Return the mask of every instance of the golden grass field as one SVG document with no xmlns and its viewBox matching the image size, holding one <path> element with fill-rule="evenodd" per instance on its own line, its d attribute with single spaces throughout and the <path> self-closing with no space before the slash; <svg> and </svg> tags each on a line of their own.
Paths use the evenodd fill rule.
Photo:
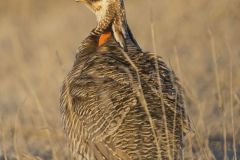
<svg viewBox="0 0 240 160">
<path fill-rule="evenodd" d="M 240 159 L 240 27 L 240 0 L 126 0 L 126 5 L 129 23 L 136 38 L 145 52 L 156 50 L 175 71 L 180 78 L 186 90 L 187 109 L 194 124 L 195 135 L 187 138 L 185 147 L 186 159 L 203 160 L 213 159 L 220 160 L 234 160 Z M 76 48 L 96 24 L 94 15 L 85 7 L 71 0 L 11 0 L 7 1 L 1 0 L 0 5 L 0 160 L 35 160 L 39 159 L 46 160 L 64 160 L 69 159 L 65 138 L 63 134 L 58 106 L 61 83 L 73 64 Z"/>
</svg>

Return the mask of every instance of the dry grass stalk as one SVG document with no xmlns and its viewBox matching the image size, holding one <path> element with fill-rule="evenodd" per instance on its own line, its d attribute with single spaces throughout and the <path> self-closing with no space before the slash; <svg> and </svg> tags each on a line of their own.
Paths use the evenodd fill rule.
<svg viewBox="0 0 240 160">
<path fill-rule="evenodd" d="M 56 153 L 55 148 L 54 150 L 52 138 L 48 125 L 49 126 L 45 116 L 45 112 L 44 111 L 40 100 L 37 95 L 37 94 L 34 89 L 35 88 L 31 86 L 31 84 L 27 78 L 27 76 L 25 74 L 24 69 L 28 67 L 26 66 L 20 62 L 21 57 L 19 55 L 23 54 L 24 52 L 19 42 L 21 41 L 17 39 L 19 38 L 16 38 L 14 44 L 16 44 L 17 45 L 14 58 L 15 63 L 22 71 L 19 78 L 20 78 L 26 87 L 28 92 L 29 92 L 30 97 L 34 100 L 39 113 L 41 117 L 41 119 L 43 123 L 46 128 L 45 130 L 48 138 L 49 143 L 52 147 L 52 155 L 54 160 L 56 160 L 58 159 Z M 19 53 L 21 54 L 16 54 Z"/>
<path fill-rule="evenodd" d="M 157 137 L 156 128 L 156 127 L 153 120 L 149 110 L 147 104 L 143 91 L 142 87 L 141 80 L 138 69 L 137 67 L 127 54 L 123 49 L 122 52 L 124 56 L 134 69 L 135 71 L 137 76 L 138 84 L 134 86 L 137 86 L 136 90 L 139 98 L 139 100 L 147 115 L 149 119 L 149 121 L 153 135 L 155 143 L 157 148 L 158 156 L 158 160 L 161 160 L 161 151 L 158 141 L 159 141 Z"/>
<path fill-rule="evenodd" d="M 163 117 L 165 129 L 165 133 L 166 135 L 168 148 L 167 153 L 168 151 L 168 156 L 170 159 L 171 160 L 174 155 L 171 155 L 170 150 L 170 142 L 167 124 L 167 120 L 165 108 L 165 105 L 163 101 L 163 97 L 162 90 L 161 85 L 162 87 L 161 83 L 158 64 L 158 60 L 156 44 L 155 33 L 154 26 L 152 6 L 151 5 L 150 11 L 151 15 L 150 16 L 151 34 L 152 39 L 153 51 L 154 51 L 153 53 L 155 60 L 155 67 L 157 74 L 157 81 L 158 83 L 160 96 L 162 107 L 161 106 L 163 113 Z M 176 111 L 174 114 L 174 120 L 176 117 Z M 175 126 L 173 129 L 173 134 L 175 131 Z M 174 141 L 174 138 L 171 140 Z M 176 109 L 176 104 L 175 107 Z"/>
<path fill-rule="evenodd" d="M 232 52 L 233 52 L 231 47 L 230 47 L 229 43 L 226 42 L 227 50 L 228 48 L 229 59 L 230 69 L 229 74 L 230 80 L 229 84 L 230 82 L 230 87 L 228 88 L 230 88 L 229 92 L 230 96 L 230 101 L 231 117 L 232 133 L 233 142 L 232 147 L 233 148 L 234 160 L 237 160 L 237 155 L 236 140 L 236 136 L 235 132 L 236 134 L 235 127 L 235 119 L 233 105 L 233 63 Z"/>
<path fill-rule="evenodd" d="M 208 33 L 210 37 L 211 48 L 212 52 L 211 51 L 212 55 L 214 68 L 215 79 L 217 88 L 218 102 L 218 106 L 222 111 L 223 124 L 223 129 L 224 145 L 224 160 L 227 160 L 227 141 L 226 124 L 226 112 L 223 104 L 223 100 L 222 96 L 220 80 L 219 73 L 219 67 L 217 61 L 217 54 L 215 40 L 212 32 L 209 28 Z"/>
</svg>

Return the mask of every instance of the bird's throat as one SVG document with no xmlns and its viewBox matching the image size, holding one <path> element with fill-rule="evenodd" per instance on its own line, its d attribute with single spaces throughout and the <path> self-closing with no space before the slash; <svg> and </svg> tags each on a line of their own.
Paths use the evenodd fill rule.
<svg viewBox="0 0 240 160">
<path fill-rule="evenodd" d="M 106 44 L 106 42 L 110 37 L 111 39 L 112 33 L 110 32 L 107 32 L 103 33 L 100 37 L 98 42 L 98 46 L 100 46 L 104 44 L 105 42 Z"/>
</svg>

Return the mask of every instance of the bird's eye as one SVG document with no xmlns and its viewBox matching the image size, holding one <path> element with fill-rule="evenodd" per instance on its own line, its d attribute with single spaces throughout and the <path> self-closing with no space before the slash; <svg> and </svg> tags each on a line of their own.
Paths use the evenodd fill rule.
<svg viewBox="0 0 240 160">
<path fill-rule="evenodd" d="M 103 0 L 88 0 L 86 1 L 90 4 L 94 4 L 94 3 L 102 1 Z"/>
<path fill-rule="evenodd" d="M 92 3 L 102 1 L 100 0 L 90 0 Z"/>
</svg>

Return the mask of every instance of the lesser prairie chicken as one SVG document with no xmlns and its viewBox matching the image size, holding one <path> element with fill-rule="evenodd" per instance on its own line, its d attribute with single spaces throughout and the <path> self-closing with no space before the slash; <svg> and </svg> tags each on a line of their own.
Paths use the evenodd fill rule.
<svg viewBox="0 0 240 160">
<path fill-rule="evenodd" d="M 72 69 L 65 79 L 62 89 L 60 108 L 65 131 L 69 144 L 73 159 L 80 160 L 155 160 L 168 160 L 182 159 L 182 146 L 183 138 L 190 129 L 190 123 L 184 107 L 183 92 L 182 88 L 174 73 L 164 62 L 161 58 L 152 53 L 142 51 L 133 36 L 127 23 L 123 0 L 80 0 L 84 3 L 96 14 L 98 24 L 80 46 Z"/>
</svg>

